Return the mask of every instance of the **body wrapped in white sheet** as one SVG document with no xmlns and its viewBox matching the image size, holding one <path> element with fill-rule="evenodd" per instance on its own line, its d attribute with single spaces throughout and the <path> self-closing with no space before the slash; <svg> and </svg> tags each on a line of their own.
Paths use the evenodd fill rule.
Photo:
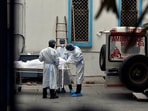
<svg viewBox="0 0 148 111">
<path fill-rule="evenodd" d="M 58 73 L 58 86 L 63 87 L 63 85 L 69 85 L 71 83 L 71 79 L 68 77 L 71 76 L 70 70 L 67 64 L 66 65 L 66 60 L 65 60 L 60 57 L 59 56 L 59 60 Z M 25 69 L 23 70 L 28 69 L 43 69 L 43 65 L 44 63 L 39 61 L 39 59 L 32 59 L 34 60 L 29 60 L 25 62 L 23 61 L 14 61 L 14 67 L 17 69 L 21 69 L 21 70 Z"/>
<path fill-rule="evenodd" d="M 14 64 L 15 68 L 30 68 L 39 69 L 43 69 L 43 62 L 40 62 L 39 59 L 32 59 L 34 60 L 29 60 L 25 62 L 21 61 L 15 61 Z"/>
<path fill-rule="evenodd" d="M 15 68 L 30 68 L 43 69 L 43 62 L 40 62 L 39 59 L 35 59 L 31 60 L 27 60 L 26 62 L 22 61 L 14 61 L 14 64 Z M 58 69 L 67 69 L 68 68 L 66 64 L 66 60 L 65 60 L 60 57 L 59 58 L 59 64 Z"/>
</svg>

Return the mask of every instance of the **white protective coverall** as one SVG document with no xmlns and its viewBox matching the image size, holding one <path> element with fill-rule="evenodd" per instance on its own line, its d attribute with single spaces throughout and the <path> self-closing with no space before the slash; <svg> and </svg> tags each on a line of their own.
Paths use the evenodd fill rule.
<svg viewBox="0 0 148 111">
<path fill-rule="evenodd" d="M 70 71 L 68 70 L 62 69 L 62 66 L 59 65 L 59 72 L 58 79 L 57 84 L 58 82 L 58 87 L 65 85 L 67 85 L 71 84 L 71 78 Z M 57 48 L 57 53 L 58 57 L 60 57 L 65 60 L 67 59 L 66 49 L 65 46 L 62 46 Z M 62 77 L 62 70 L 64 73 L 63 78 Z M 62 79 L 65 79 L 64 80 L 62 85 Z M 60 59 L 59 58 L 59 60 L 60 60 Z M 68 66 L 67 65 L 67 67 L 68 67 Z"/>
<path fill-rule="evenodd" d="M 57 87 L 57 65 L 56 67 L 57 63 L 57 51 L 54 49 L 50 47 L 49 47 L 47 48 L 46 48 L 42 50 L 41 51 L 39 55 L 39 59 L 40 61 L 44 61 L 43 70 L 43 81 L 42 85 L 43 83 L 43 88 L 49 87 L 51 89 L 56 89 Z"/>
<path fill-rule="evenodd" d="M 80 48 L 76 46 L 73 47 L 75 47 L 73 51 L 66 51 L 68 52 L 68 56 L 67 63 L 72 63 L 76 65 L 76 84 L 82 84 L 82 83 L 84 79 L 84 58 L 82 54 L 82 52 Z"/>
<path fill-rule="evenodd" d="M 67 58 L 66 53 L 65 55 L 66 51 L 65 46 L 59 46 L 61 47 L 57 47 L 57 53 L 58 57 L 60 57 L 66 60 Z"/>
</svg>

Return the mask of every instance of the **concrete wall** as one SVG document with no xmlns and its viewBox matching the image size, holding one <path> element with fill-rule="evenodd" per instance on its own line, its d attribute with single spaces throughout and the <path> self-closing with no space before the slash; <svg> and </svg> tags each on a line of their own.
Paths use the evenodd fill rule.
<svg viewBox="0 0 148 111">
<path fill-rule="evenodd" d="M 26 40 L 26 52 L 32 52 L 30 53 L 38 52 L 43 48 L 47 46 L 47 41 L 50 39 L 55 39 L 55 32 L 56 20 L 56 16 L 59 16 L 59 21 L 63 22 L 64 18 L 62 17 L 66 16 L 67 18 L 68 14 L 68 0 L 26 0 L 26 9 L 25 13 L 26 19 L 26 36 L 25 34 Z M 98 51 L 98 47 L 99 49 L 102 42 L 102 39 L 100 39 L 96 37 L 96 33 L 100 30 L 107 30 L 113 27 L 117 26 L 117 21 L 115 17 L 111 12 L 106 14 L 106 10 L 105 12 L 103 12 L 101 16 L 98 20 L 94 20 L 93 23 L 93 47 L 90 49 L 88 50 L 93 51 Z M 95 15 L 100 5 L 100 2 L 97 0 L 93 0 L 93 17 L 95 17 Z"/>
<path fill-rule="evenodd" d="M 148 4 L 148 0 L 143 0 L 142 6 L 142 10 L 144 10 Z M 144 17 L 144 21 L 143 19 L 142 24 L 148 23 L 148 11 L 147 13 Z"/>
</svg>

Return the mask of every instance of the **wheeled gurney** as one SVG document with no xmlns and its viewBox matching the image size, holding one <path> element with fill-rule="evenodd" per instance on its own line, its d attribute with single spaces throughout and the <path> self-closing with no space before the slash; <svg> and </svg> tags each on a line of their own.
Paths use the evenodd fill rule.
<svg viewBox="0 0 148 111">
<path fill-rule="evenodd" d="M 41 62 L 37 59 L 32 59 L 34 60 L 30 60 L 26 62 L 20 61 L 15 61 L 15 80 L 18 73 L 18 81 L 19 81 L 16 85 L 18 93 L 19 92 L 21 92 L 22 86 L 21 87 L 22 83 L 22 75 L 20 74 L 25 73 L 30 73 L 34 74 L 39 73 L 43 73 L 43 62 Z M 62 72 L 62 88 L 64 85 L 64 72 L 65 70 L 70 71 L 70 68 L 65 65 L 66 64 L 62 62 L 62 59 L 59 59 L 60 62 L 59 63 L 60 67 L 58 67 L 58 71 L 61 72 Z"/>
</svg>

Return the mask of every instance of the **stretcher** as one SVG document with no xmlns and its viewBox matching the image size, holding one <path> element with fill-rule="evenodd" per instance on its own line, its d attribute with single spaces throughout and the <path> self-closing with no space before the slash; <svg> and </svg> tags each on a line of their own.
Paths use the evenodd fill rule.
<svg viewBox="0 0 148 111">
<path fill-rule="evenodd" d="M 17 61 L 13 62 L 15 63 L 14 67 L 15 65 L 15 76 L 16 86 L 16 90 L 19 92 L 21 92 L 22 86 L 22 74 L 25 73 L 37 74 L 38 73 L 43 73 L 43 62 L 41 62 L 37 59 L 33 59 L 35 60 L 30 60 L 26 62 L 21 61 Z"/>
<path fill-rule="evenodd" d="M 43 69 L 40 69 L 40 68 L 15 68 L 15 81 L 18 81 L 18 83 L 16 82 L 16 89 L 18 92 L 21 92 L 21 89 L 22 89 L 22 75 L 23 73 L 31 73 L 31 74 L 43 73 Z M 17 79 L 19 79 L 17 80 Z M 18 77 L 18 78 L 17 78 Z"/>
<path fill-rule="evenodd" d="M 31 74 L 35 73 L 33 74 L 38 73 L 43 73 L 43 62 L 41 62 L 37 59 L 33 59 L 35 60 L 30 60 L 26 62 L 20 61 L 15 61 L 15 66 L 14 64 L 15 68 L 15 80 L 16 82 L 17 73 L 19 77 L 18 80 L 19 78 L 18 82 L 19 81 L 16 86 L 17 87 L 17 91 L 19 92 L 21 91 L 22 83 L 22 78 L 21 74 L 24 73 L 33 73 Z M 65 70 L 69 70 L 70 72 L 70 69 L 65 63 L 63 60 L 64 59 L 59 59 L 59 64 L 58 71 L 62 71 L 62 87 L 64 87 L 64 72 Z"/>
<path fill-rule="evenodd" d="M 35 73 L 43 73 L 43 69 L 41 68 L 15 68 L 15 71 L 18 72 L 22 72 Z"/>
</svg>

